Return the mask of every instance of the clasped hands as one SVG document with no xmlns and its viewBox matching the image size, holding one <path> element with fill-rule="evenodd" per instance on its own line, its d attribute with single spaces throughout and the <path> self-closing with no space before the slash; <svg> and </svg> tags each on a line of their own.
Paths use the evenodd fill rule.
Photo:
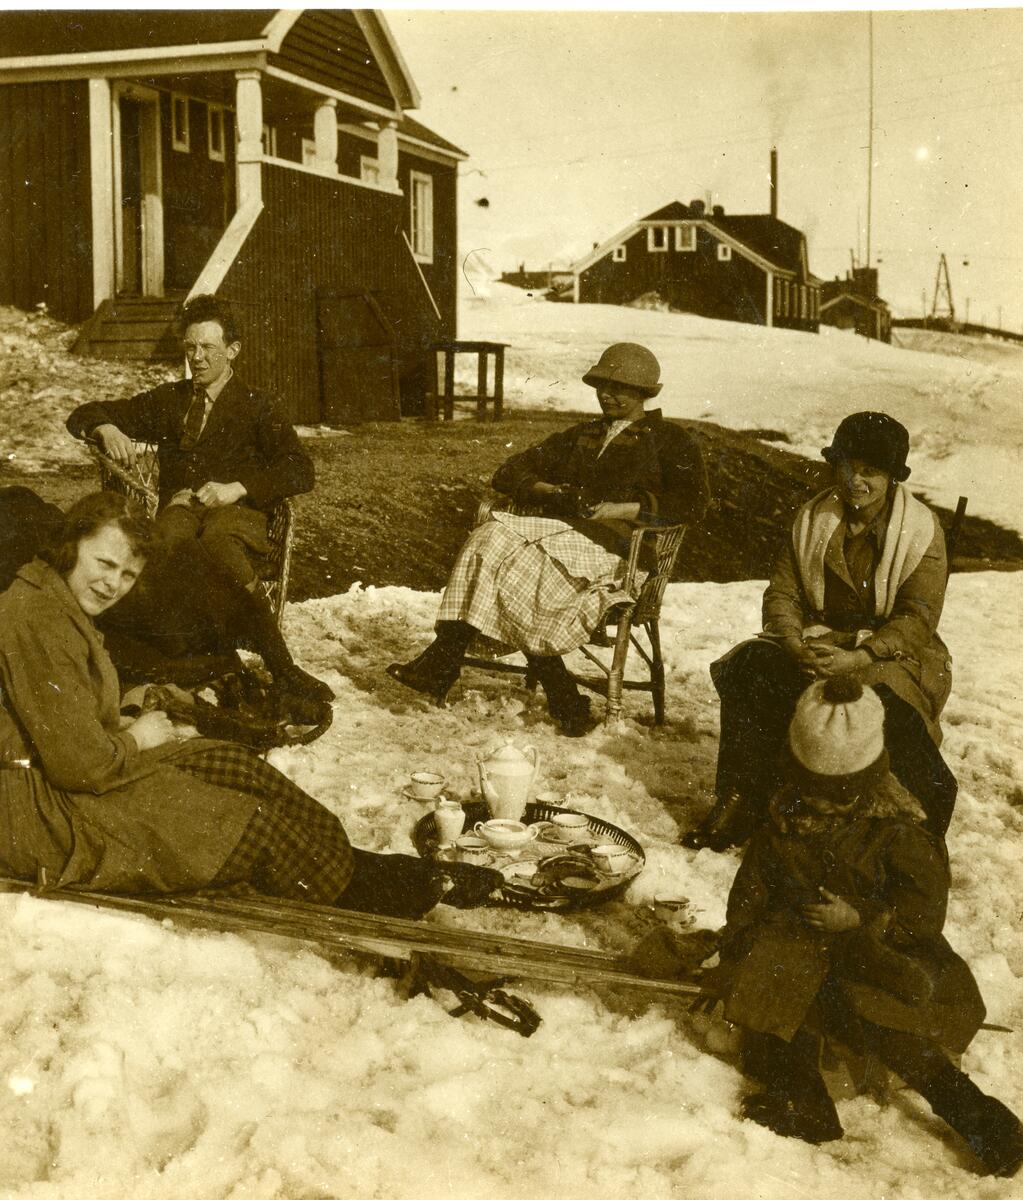
<svg viewBox="0 0 1023 1200">
<path fill-rule="evenodd" d="M 622 502 L 608 501 L 596 501 L 587 496 L 585 489 L 572 484 L 554 484 L 539 482 L 533 485 L 533 493 L 541 502 L 546 512 L 569 519 L 574 518 L 594 520 L 634 520 L 639 516 L 640 504 L 635 501 Z"/>
<path fill-rule="evenodd" d="M 870 654 L 864 649 L 845 649 L 819 637 L 804 641 L 794 638 L 786 641 L 783 646 L 789 655 L 805 673 L 816 678 L 825 678 L 849 674 L 869 666 L 872 661 Z"/>
</svg>

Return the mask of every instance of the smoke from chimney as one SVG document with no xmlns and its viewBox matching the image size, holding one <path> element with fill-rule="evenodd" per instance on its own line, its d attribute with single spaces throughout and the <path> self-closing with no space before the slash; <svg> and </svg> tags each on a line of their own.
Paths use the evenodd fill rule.
<svg viewBox="0 0 1023 1200">
<path fill-rule="evenodd" d="M 772 218 L 777 218 L 778 214 L 778 153 L 776 147 L 772 147 L 770 154 L 770 214 Z"/>
</svg>

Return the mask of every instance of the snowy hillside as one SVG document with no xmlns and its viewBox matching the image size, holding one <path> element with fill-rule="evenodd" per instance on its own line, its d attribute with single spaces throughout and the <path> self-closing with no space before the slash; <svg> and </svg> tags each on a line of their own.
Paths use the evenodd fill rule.
<svg viewBox="0 0 1023 1200">
<path fill-rule="evenodd" d="M 846 1138 L 819 1148 L 781 1138 L 736 1116 L 742 1087 L 724 1025 L 667 1004 L 630 1008 L 630 1000 L 516 983 L 544 1017 L 532 1039 L 469 1019 L 454 1021 L 432 1000 L 400 1001 L 391 982 L 272 937 L 205 934 L 26 897 L 0 896 L 0 1083 L 0 1200 L 595 1200 L 779 1200 L 841 1197 L 845 1200 L 986 1200 L 1013 1194 L 1013 1184 L 977 1178 L 965 1153 L 918 1098 L 901 1091 L 885 1109 L 861 1096 L 838 1102 Z M 422 647 L 429 637 L 438 597 L 401 588 L 368 588 L 288 607 L 286 634 L 299 659 L 339 693 L 332 730 L 310 747 L 274 752 L 271 760 L 340 815 L 357 846 L 411 853 L 410 831 L 424 810 L 399 794 L 411 770 L 430 766 L 445 773 L 455 794 L 469 796 L 475 754 L 504 736 L 539 748 L 543 790 L 630 830 L 646 847 L 647 866 L 622 902 L 579 916 L 437 909 L 432 921 L 622 951 L 650 927 L 653 896 L 686 897 L 694 924 L 716 928 L 738 857 L 682 850 L 678 834 L 710 804 L 718 712 L 706 667 L 717 655 L 758 628 L 761 583 L 671 585 L 661 622 L 670 686 L 665 727 L 651 728 L 649 704 L 628 695 L 622 732 L 565 740 L 513 682 L 468 673 L 447 709 L 431 710 L 383 676 L 383 665 Z M 511 400 L 577 409 L 593 400 L 577 379 L 609 340 L 644 340 L 664 362 L 666 412 L 742 427 L 776 427 L 815 456 L 839 417 L 858 407 L 882 407 L 906 421 L 914 437 L 913 479 L 951 496 L 967 490 L 974 512 L 1020 520 L 1008 498 L 1007 475 L 1023 435 L 1010 409 L 1023 358 L 982 361 L 882 347 L 836 334 L 815 338 L 657 313 L 539 304 L 494 283 L 490 300 L 468 303 L 460 334 L 508 341 Z M 962 788 L 948 839 L 954 884 L 946 933 L 977 974 L 992 1021 L 1021 1032 L 979 1034 L 963 1061 L 979 1085 L 1023 1112 L 1023 789 L 1023 692 L 1018 630 L 1023 574 L 953 575 L 941 628 L 955 661 L 955 685 L 945 713 L 945 749 Z M 55 431 L 81 381 L 56 347 L 39 372 L 1 412 L 7 436 L 21 437 L 20 413 L 33 412 L 38 434 L 17 442 L 22 462 L 65 454 L 65 440 L 44 434 L 32 393 L 46 392 Z"/>
</svg>

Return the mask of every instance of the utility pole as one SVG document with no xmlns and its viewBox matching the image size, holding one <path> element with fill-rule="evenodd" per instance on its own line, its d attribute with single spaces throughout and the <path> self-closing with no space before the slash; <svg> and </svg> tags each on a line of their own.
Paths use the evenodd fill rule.
<svg viewBox="0 0 1023 1200">
<path fill-rule="evenodd" d="M 872 187 L 873 154 L 874 98 L 874 58 L 873 13 L 868 11 L 869 55 L 869 87 L 868 148 L 867 197 L 866 240 L 866 267 L 870 268 L 871 262 Z"/>
</svg>

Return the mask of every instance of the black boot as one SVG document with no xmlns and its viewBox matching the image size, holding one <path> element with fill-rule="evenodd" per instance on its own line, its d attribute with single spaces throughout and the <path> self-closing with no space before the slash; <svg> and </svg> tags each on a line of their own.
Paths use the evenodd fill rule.
<svg viewBox="0 0 1023 1200">
<path fill-rule="evenodd" d="M 681 839 L 681 845 L 692 850 L 710 849 L 717 852 L 740 845 L 750 837 L 759 823 L 758 815 L 755 804 L 746 797 L 735 793 L 717 799 L 710 813 L 697 827 L 687 832 Z"/>
<path fill-rule="evenodd" d="M 998 1100 L 982 1092 L 967 1075 L 948 1062 L 930 1082 L 916 1087 L 935 1113 L 963 1137 L 989 1174 L 1002 1177 L 1013 1177 L 1023 1165 L 1023 1127 L 1014 1113 Z"/>
<path fill-rule="evenodd" d="M 589 699 L 582 695 L 560 656 L 539 656 L 526 654 L 529 669 L 544 689 L 550 714 L 562 733 L 570 737 L 580 737 L 595 727 L 596 722 L 591 716 Z"/>
<path fill-rule="evenodd" d="M 742 1051 L 743 1071 L 766 1085 L 764 1091 L 744 1097 L 741 1103 L 742 1116 L 764 1126 L 781 1136 L 795 1137 L 813 1144 L 839 1139 L 844 1132 L 835 1107 L 817 1065 L 819 1041 L 801 1030 L 790 1044 L 772 1035 L 744 1034 Z"/>
<path fill-rule="evenodd" d="M 418 657 L 407 663 L 392 663 L 386 669 L 387 674 L 401 684 L 425 695 L 436 705 L 442 705 L 447 694 L 460 675 L 462 661 L 476 632 L 472 626 L 462 621 L 443 621 L 438 623 L 435 639 Z"/>
</svg>

